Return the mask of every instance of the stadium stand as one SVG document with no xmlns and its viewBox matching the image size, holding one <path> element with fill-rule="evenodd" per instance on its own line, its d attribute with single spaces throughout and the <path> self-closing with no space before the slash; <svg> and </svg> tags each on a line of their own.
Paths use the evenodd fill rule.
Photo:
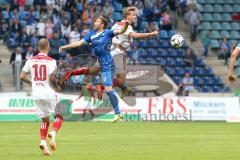
<svg viewBox="0 0 240 160">
<path fill-rule="evenodd" d="M 75 2 L 71 0 L 64 2 L 49 4 L 51 1 L 26 0 L 24 4 L 20 4 L 20 1 L 15 2 L 9 1 L 0 1 L 1 6 L 0 19 L 1 17 L 0 32 L 0 36 L 9 49 L 14 49 L 20 46 L 25 54 L 28 46 L 32 46 L 36 53 L 37 50 L 36 45 L 37 40 L 43 36 L 45 36 L 50 40 L 51 46 L 50 56 L 58 60 L 69 60 L 69 53 L 57 54 L 58 47 L 62 45 L 67 44 L 74 35 L 80 34 L 81 39 L 85 35 L 93 20 L 97 16 L 103 14 L 109 19 L 111 25 L 115 22 L 122 19 L 122 9 L 129 4 L 124 1 L 109 1 L 110 6 L 108 9 L 108 1 L 98 0 L 99 4 L 90 0 L 88 4 L 83 1 Z M 169 26 L 164 26 L 164 16 L 169 14 L 171 18 L 170 21 L 171 29 L 174 23 L 174 16 L 175 10 L 170 10 L 170 12 L 164 12 L 165 14 L 159 15 L 158 11 L 166 11 L 169 5 L 167 0 L 157 0 L 150 6 L 142 1 L 136 0 L 131 3 L 139 8 L 138 15 L 139 20 L 138 25 L 134 28 L 139 32 L 144 32 L 149 31 L 151 22 L 153 22 L 152 26 L 160 29 L 160 37 L 155 39 L 147 40 L 135 40 L 133 46 L 134 50 L 130 53 L 130 59 L 129 64 L 153 64 L 160 65 L 167 74 L 179 85 L 185 73 L 191 73 L 194 80 L 194 87 L 201 92 L 221 92 L 224 86 L 220 78 L 212 73 L 212 69 L 205 65 L 201 58 L 194 59 L 194 67 L 186 63 L 184 59 L 188 46 L 186 43 L 181 49 L 173 49 L 169 42 L 170 37 L 176 33 L 176 30 L 166 30 Z M 239 4 L 222 1 L 216 1 L 204 0 L 197 0 L 202 8 L 202 21 L 199 30 L 203 36 L 207 30 L 211 30 L 211 48 L 220 48 L 221 38 L 230 36 L 231 40 L 236 40 L 240 39 L 239 32 L 239 24 L 235 22 L 231 22 L 231 13 L 235 13 L 239 8 Z M 91 53 L 91 49 L 87 47 L 83 49 L 70 51 L 71 55 Z M 175 9 L 176 3 L 169 7 Z M 78 31 L 74 31 L 74 27 L 77 27 Z M 63 22 L 67 19 L 67 23 Z M 62 33 L 67 31 L 67 34 Z"/>
</svg>

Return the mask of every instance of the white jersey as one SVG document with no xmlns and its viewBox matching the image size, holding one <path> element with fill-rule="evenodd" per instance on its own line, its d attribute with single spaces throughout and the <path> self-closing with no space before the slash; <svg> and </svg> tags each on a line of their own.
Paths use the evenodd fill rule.
<svg viewBox="0 0 240 160">
<path fill-rule="evenodd" d="M 125 33 L 122 34 L 117 36 L 112 39 L 111 51 L 111 55 L 113 56 L 117 54 L 124 54 L 124 50 L 122 50 L 116 47 L 116 44 L 118 44 L 122 46 L 126 51 L 130 51 L 131 49 L 132 38 L 130 37 L 129 36 L 130 33 L 134 32 L 133 29 L 134 28 L 130 25 L 129 25 Z M 111 30 L 121 30 L 124 25 L 125 25 L 125 21 L 123 19 L 123 21 L 115 23 L 112 27 Z"/>
<path fill-rule="evenodd" d="M 25 64 L 22 70 L 23 71 L 29 73 L 31 77 L 32 85 L 32 93 L 33 99 L 56 99 L 56 93 L 50 86 L 49 81 L 50 75 L 54 73 L 55 72 L 57 68 L 56 61 L 45 54 L 41 53 L 39 53 L 39 54 L 29 59 Z"/>
</svg>

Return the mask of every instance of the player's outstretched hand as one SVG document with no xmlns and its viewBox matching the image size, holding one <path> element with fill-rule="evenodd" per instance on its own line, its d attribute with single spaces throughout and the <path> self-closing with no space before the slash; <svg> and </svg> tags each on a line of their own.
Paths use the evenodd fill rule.
<svg viewBox="0 0 240 160">
<path fill-rule="evenodd" d="M 158 37 L 159 36 L 159 32 L 157 31 L 153 31 L 155 32 L 151 32 L 152 36 L 154 37 Z"/>
<path fill-rule="evenodd" d="M 59 48 L 59 53 L 63 51 L 65 48 L 66 47 L 62 46 Z"/>
<path fill-rule="evenodd" d="M 230 74 L 228 78 L 231 83 L 237 82 L 236 81 L 236 80 L 235 76 L 231 75 Z"/>
</svg>

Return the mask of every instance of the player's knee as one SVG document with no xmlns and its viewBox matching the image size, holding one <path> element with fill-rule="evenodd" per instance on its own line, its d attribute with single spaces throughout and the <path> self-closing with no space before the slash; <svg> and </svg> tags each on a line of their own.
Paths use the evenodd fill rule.
<svg viewBox="0 0 240 160">
<path fill-rule="evenodd" d="M 112 86 L 106 86 L 105 89 L 106 92 L 108 92 L 112 91 Z"/>
<path fill-rule="evenodd" d="M 43 117 L 42 120 L 42 122 L 50 122 L 50 121 L 49 117 Z"/>
<path fill-rule="evenodd" d="M 58 113 L 57 115 L 56 113 L 54 117 L 56 118 L 63 119 L 63 118 L 62 114 Z"/>
</svg>

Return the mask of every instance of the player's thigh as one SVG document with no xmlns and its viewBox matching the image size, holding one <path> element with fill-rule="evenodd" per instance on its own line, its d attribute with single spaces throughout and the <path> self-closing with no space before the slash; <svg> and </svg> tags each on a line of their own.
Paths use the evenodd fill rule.
<svg viewBox="0 0 240 160">
<path fill-rule="evenodd" d="M 102 71 L 102 76 L 103 82 L 105 87 L 112 87 L 112 75 L 111 71 L 104 71 L 103 73 Z"/>
<path fill-rule="evenodd" d="M 99 61 L 97 60 L 91 68 L 90 66 L 89 73 L 91 75 L 95 75 L 99 73 L 101 69 L 101 66 Z"/>
<path fill-rule="evenodd" d="M 126 55 L 122 54 L 117 54 L 113 56 L 113 58 L 115 69 L 115 73 L 118 74 L 124 74 L 126 73 L 127 63 L 126 61 L 127 59 Z"/>
<path fill-rule="evenodd" d="M 54 113 L 55 112 L 55 108 L 57 103 L 55 102 L 53 106 L 52 100 L 46 99 L 37 99 L 39 100 L 35 100 L 36 108 L 36 115 L 40 118 L 44 118 L 49 116 L 49 115 Z"/>
</svg>

